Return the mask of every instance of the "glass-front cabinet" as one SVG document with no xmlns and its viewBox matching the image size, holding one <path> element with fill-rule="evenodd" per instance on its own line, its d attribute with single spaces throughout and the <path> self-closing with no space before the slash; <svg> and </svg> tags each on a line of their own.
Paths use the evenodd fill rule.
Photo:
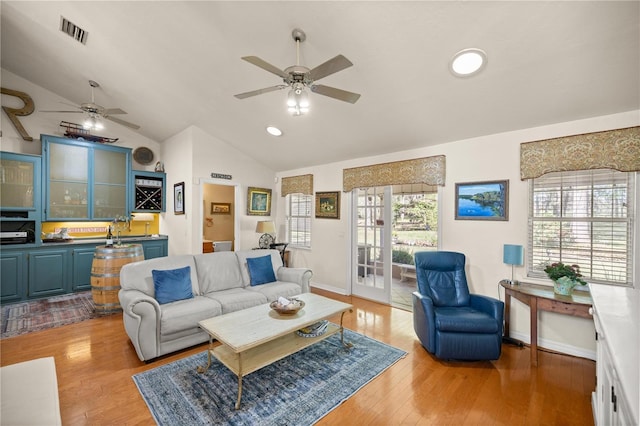
<svg viewBox="0 0 640 426">
<path fill-rule="evenodd" d="M 41 157 L 14 153 L 2 152 L 0 155 L 0 199 L 2 210 L 31 211 L 36 211 L 38 206 L 36 196 L 38 196 L 39 185 L 37 181 L 40 175 L 40 171 Z"/>
<path fill-rule="evenodd" d="M 127 196 L 130 176 L 131 148 L 117 147 L 53 136 L 41 135 L 45 172 L 45 199 L 44 220 L 72 221 L 85 220 L 111 220 L 117 216 L 126 216 L 129 211 Z"/>
</svg>

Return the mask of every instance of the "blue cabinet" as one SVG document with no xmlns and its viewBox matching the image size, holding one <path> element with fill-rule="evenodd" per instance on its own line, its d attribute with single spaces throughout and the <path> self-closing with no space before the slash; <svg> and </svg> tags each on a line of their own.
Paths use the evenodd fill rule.
<svg viewBox="0 0 640 426">
<path fill-rule="evenodd" d="M 5 303 L 18 302 L 23 300 L 47 297 L 91 289 L 91 272 L 96 246 L 104 244 L 93 239 L 93 242 L 56 243 L 38 247 L 29 247 L 21 244 L 20 248 L 4 249 L 0 250 L 0 302 Z M 137 240 L 134 238 L 125 240 L 129 243 L 142 244 L 145 259 L 168 256 L 168 242 L 167 238 Z"/>
<path fill-rule="evenodd" d="M 40 156 L 4 152 L 0 152 L 0 225 L 2 233 L 13 233 L 20 242 L 35 246 L 41 232 L 41 167 L 42 161 Z"/>
<path fill-rule="evenodd" d="M 168 247 L 167 240 L 160 240 L 156 241 L 141 241 L 143 248 L 145 260 L 160 257 L 164 257 L 168 255 Z"/>
<path fill-rule="evenodd" d="M 71 290 L 74 291 L 91 290 L 91 285 L 90 278 L 94 254 L 95 252 L 95 245 L 71 249 L 72 261 L 72 275 Z"/>
<path fill-rule="evenodd" d="M 50 296 L 67 293 L 69 290 L 69 248 L 60 248 L 58 249 L 38 249 L 34 250 L 29 253 L 28 284 L 28 297 L 39 297 Z"/>
<path fill-rule="evenodd" d="M 111 220 L 118 216 L 127 216 L 130 211 L 129 199 L 131 155 L 131 148 L 112 146 L 48 135 L 41 135 L 43 157 L 44 204 L 44 221 L 64 221 Z"/>
<path fill-rule="evenodd" d="M 25 290 L 27 286 L 27 265 L 25 252 L 21 251 L 12 251 L 4 249 L 0 251 L 0 303 L 22 300 L 25 296 Z"/>
<path fill-rule="evenodd" d="M 159 172 L 150 172 L 146 171 L 132 170 L 131 174 L 132 188 L 130 192 L 131 200 L 132 212 L 145 212 L 158 213 L 166 211 L 166 177 L 165 173 Z"/>
</svg>

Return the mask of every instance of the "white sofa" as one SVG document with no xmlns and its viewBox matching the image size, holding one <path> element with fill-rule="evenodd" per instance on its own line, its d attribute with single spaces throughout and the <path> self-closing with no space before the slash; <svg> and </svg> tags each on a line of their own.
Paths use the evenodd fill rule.
<svg viewBox="0 0 640 426">
<path fill-rule="evenodd" d="M 119 300 L 123 310 L 124 327 L 141 361 L 147 361 L 168 353 L 208 341 L 208 335 L 198 327 L 198 322 L 211 317 L 275 301 L 279 296 L 288 297 L 309 291 L 309 281 L 312 275 L 311 270 L 304 268 L 285 268 L 278 250 L 249 250 L 233 252 L 218 252 L 203 254 L 162 257 L 123 265 L 120 274 Z M 161 304 L 156 300 L 152 270 L 173 270 L 190 266 L 190 274 L 193 298 Z M 276 281 L 252 286 L 247 262 L 248 258 L 263 257 L 269 255 Z"/>
</svg>

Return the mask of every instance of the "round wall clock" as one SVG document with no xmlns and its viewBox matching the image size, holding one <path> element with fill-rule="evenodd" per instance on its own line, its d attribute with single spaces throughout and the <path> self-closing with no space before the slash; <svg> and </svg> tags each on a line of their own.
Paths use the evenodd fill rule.
<svg viewBox="0 0 640 426">
<path fill-rule="evenodd" d="M 269 246 L 274 243 L 274 237 L 269 234 L 265 233 L 260 237 L 259 242 L 259 248 L 263 249 L 267 249 L 271 247 Z"/>
<path fill-rule="evenodd" d="M 149 148 L 143 147 L 138 147 L 133 152 L 133 156 L 134 160 L 140 164 L 145 165 L 151 164 L 153 162 L 154 156 L 153 152 Z"/>
</svg>

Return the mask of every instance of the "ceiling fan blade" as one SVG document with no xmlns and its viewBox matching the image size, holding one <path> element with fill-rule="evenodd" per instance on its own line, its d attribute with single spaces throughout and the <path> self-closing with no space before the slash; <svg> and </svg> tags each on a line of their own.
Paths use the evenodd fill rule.
<svg viewBox="0 0 640 426">
<path fill-rule="evenodd" d="M 243 99 L 254 96 L 274 91 L 283 89 L 289 86 L 285 85 L 276 85 L 278 86 L 274 86 L 243 93 L 234 95 L 235 97 L 239 99 Z"/>
<path fill-rule="evenodd" d="M 109 120 L 122 125 L 133 129 L 136 130 L 140 128 L 140 126 L 126 121 L 121 119 L 109 116 L 105 116 L 103 117 Z"/>
<path fill-rule="evenodd" d="M 310 87 L 312 92 L 316 93 L 336 99 L 354 104 L 360 97 L 362 95 L 355 93 L 323 85 L 314 85 Z"/>
<path fill-rule="evenodd" d="M 104 109 L 103 114 L 106 115 L 122 114 L 126 114 L 128 113 L 119 108 L 111 108 L 109 109 Z"/>
<path fill-rule="evenodd" d="M 274 66 L 259 58 L 255 56 L 247 56 L 240 58 L 267 71 L 279 76 L 284 79 L 288 78 L 288 74 Z"/>
<path fill-rule="evenodd" d="M 309 71 L 309 75 L 313 81 L 315 81 L 337 72 L 347 68 L 353 65 L 347 58 L 342 55 L 338 55 L 331 59 L 316 67 Z"/>
</svg>

